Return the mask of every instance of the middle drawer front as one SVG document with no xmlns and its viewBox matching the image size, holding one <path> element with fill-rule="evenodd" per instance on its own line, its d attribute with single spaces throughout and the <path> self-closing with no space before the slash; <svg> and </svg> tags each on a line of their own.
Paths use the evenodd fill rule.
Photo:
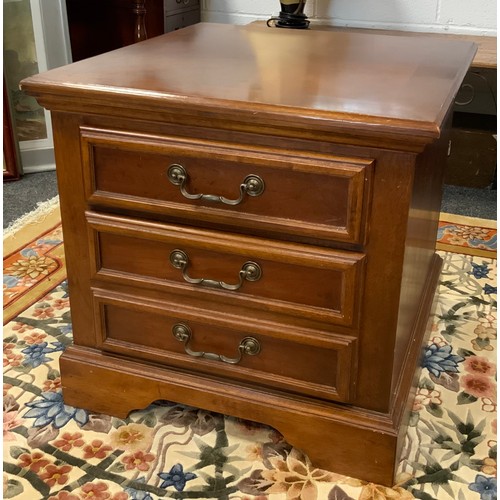
<svg viewBox="0 0 500 500">
<path fill-rule="evenodd" d="M 186 296 L 185 301 L 194 296 L 211 302 L 258 309 L 353 328 L 357 326 L 363 279 L 364 255 L 356 253 L 298 244 L 283 243 L 270 240 L 164 224 L 91 212 L 87 212 L 90 234 L 93 277 L 103 281 L 162 290 Z"/>
<path fill-rule="evenodd" d="M 108 352 L 154 362 L 185 371 L 204 373 L 208 376 L 237 380 L 243 383 L 257 384 L 288 391 L 346 402 L 351 399 L 356 367 L 356 338 L 326 334 L 320 331 L 300 329 L 292 325 L 252 322 L 246 318 L 226 312 L 215 313 L 197 305 L 196 307 L 143 297 L 138 290 L 118 291 L 94 288 L 93 295 L 97 337 L 97 347 Z"/>
</svg>

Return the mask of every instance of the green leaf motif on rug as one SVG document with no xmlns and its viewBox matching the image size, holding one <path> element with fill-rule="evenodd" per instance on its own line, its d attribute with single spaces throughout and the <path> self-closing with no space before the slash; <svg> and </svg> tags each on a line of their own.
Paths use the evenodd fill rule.
<svg viewBox="0 0 500 500">
<path fill-rule="evenodd" d="M 473 403 L 477 401 L 476 397 L 466 393 L 462 391 L 457 397 L 457 403 L 460 405 L 467 405 Z"/>
<path fill-rule="evenodd" d="M 24 491 L 24 489 L 22 485 L 19 481 L 11 479 L 9 479 L 7 483 L 6 493 L 5 491 L 3 499 L 4 498 L 8 499 L 9 498 L 14 498 L 19 495 L 21 495 Z"/>
</svg>

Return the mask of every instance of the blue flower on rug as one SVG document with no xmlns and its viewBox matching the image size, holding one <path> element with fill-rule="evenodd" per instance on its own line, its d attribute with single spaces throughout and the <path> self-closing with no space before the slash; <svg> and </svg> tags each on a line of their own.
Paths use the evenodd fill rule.
<svg viewBox="0 0 500 500">
<path fill-rule="evenodd" d="M 486 295 L 495 294 L 497 293 L 497 287 L 493 286 L 489 285 L 491 284 L 486 284 L 483 288 L 483 290 Z"/>
<path fill-rule="evenodd" d="M 21 351 L 22 353 L 26 355 L 23 364 L 35 368 L 43 364 L 52 360 L 44 354 L 48 353 L 53 352 L 53 349 L 49 348 L 47 342 L 43 342 L 39 344 L 34 344 L 29 346 Z"/>
<path fill-rule="evenodd" d="M 19 283 L 20 279 L 18 277 L 5 274 L 3 276 L 3 284 L 5 288 L 12 288 L 16 286 Z"/>
<path fill-rule="evenodd" d="M 487 263 L 479 264 L 472 262 L 472 271 L 470 272 L 476 279 L 487 278 L 490 270 Z"/>
<path fill-rule="evenodd" d="M 52 423 L 55 428 L 61 428 L 67 424 L 72 418 L 81 426 L 85 425 L 89 419 L 87 411 L 71 407 L 64 404 L 62 393 L 58 392 L 46 392 L 41 394 L 42 398 L 25 404 L 31 409 L 23 416 L 26 418 L 36 418 L 35 422 L 33 423 L 33 427 L 41 427 Z"/>
<path fill-rule="evenodd" d="M 428 369 L 435 377 L 439 377 L 441 373 L 447 372 L 450 373 L 458 373 L 458 363 L 464 361 L 464 358 L 460 356 L 451 354 L 452 346 L 450 345 L 446 345 L 441 347 L 435 344 L 431 344 L 425 348 L 421 366 Z"/>
<path fill-rule="evenodd" d="M 129 495 L 131 500 L 154 500 L 154 499 L 149 492 L 140 489 L 136 489 L 131 487 L 129 487 L 124 490 Z M 138 478 L 133 482 L 136 484 L 140 483 L 142 484 L 146 484 L 146 478 L 143 476 Z"/>
<path fill-rule="evenodd" d="M 125 488 L 125 492 L 129 495 L 131 500 L 154 500 L 150 492 L 139 489 L 128 487 L 130 488 Z M 143 476 L 138 478 L 134 481 L 134 485 L 141 484 L 146 484 L 146 480 L 145 476 Z"/>
<path fill-rule="evenodd" d="M 60 283 L 56 290 L 59 291 L 63 291 L 65 292 L 62 298 L 68 298 L 69 296 L 68 288 L 68 284 L 67 280 L 64 280 L 64 281 Z"/>
<path fill-rule="evenodd" d="M 21 256 L 26 257 L 24 258 L 37 257 L 39 256 L 39 254 L 35 249 L 31 248 L 25 248 L 19 252 Z"/>
<path fill-rule="evenodd" d="M 497 482 L 496 478 L 489 478 L 485 476 L 478 474 L 475 479 L 475 482 L 469 485 L 469 489 L 480 494 L 480 500 L 497 500 Z"/>
<path fill-rule="evenodd" d="M 179 492 L 184 490 L 187 481 L 197 478 L 196 474 L 189 472 L 184 473 L 182 464 L 175 464 L 168 473 L 164 472 L 157 474 L 162 480 L 163 478 L 163 482 L 160 486 L 160 488 L 166 488 L 173 485 Z"/>
<path fill-rule="evenodd" d="M 50 245 L 54 246 L 58 245 L 63 242 L 62 241 L 60 238 L 42 238 L 38 240 L 37 239 L 37 244 L 42 245 Z"/>
<path fill-rule="evenodd" d="M 72 324 L 71 323 L 61 326 L 59 326 L 58 329 L 62 334 L 67 335 L 72 335 Z"/>
<path fill-rule="evenodd" d="M 51 352 L 64 351 L 66 346 L 62 343 L 59 341 L 54 341 L 56 342 L 51 342 L 51 346 L 54 346 L 52 347 L 51 348 Z"/>
<path fill-rule="evenodd" d="M 38 344 L 34 344 L 27 347 L 20 352 L 26 355 L 25 359 L 23 363 L 26 366 L 30 366 L 34 369 L 44 363 L 52 361 L 53 360 L 44 354 L 60 351 L 64 351 L 65 347 L 61 342 L 57 341 L 55 342 L 51 342 L 52 347 L 48 347 L 47 342 L 43 342 Z"/>
<path fill-rule="evenodd" d="M 125 491 L 130 497 L 131 500 L 154 500 L 150 493 L 146 491 L 144 491 L 136 490 L 132 488 L 126 488 Z"/>
</svg>

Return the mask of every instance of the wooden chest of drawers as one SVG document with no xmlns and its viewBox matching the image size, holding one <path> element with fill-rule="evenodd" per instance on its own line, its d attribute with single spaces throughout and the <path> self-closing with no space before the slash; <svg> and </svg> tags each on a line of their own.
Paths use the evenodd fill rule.
<svg viewBox="0 0 500 500">
<path fill-rule="evenodd" d="M 166 33 L 200 22 L 200 0 L 164 0 L 164 10 L 165 14 L 164 25 L 164 33 Z"/>
<path fill-rule="evenodd" d="M 27 79 L 22 87 L 52 111 L 75 344 L 60 359 L 65 403 L 119 416 L 161 398 L 267 423 L 281 431 L 289 442 L 303 449 L 317 466 L 388 485 L 393 478 L 408 403 L 441 262 L 434 252 L 451 104 L 474 54 L 474 46 L 466 42 L 307 30 L 299 32 L 262 27 L 201 24 Z"/>
</svg>

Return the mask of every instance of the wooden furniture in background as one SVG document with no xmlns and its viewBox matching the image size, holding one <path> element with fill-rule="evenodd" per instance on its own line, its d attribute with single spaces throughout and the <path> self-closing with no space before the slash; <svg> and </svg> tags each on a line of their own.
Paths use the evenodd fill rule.
<svg viewBox="0 0 500 500">
<path fill-rule="evenodd" d="M 472 43 L 427 37 L 395 37 L 376 34 L 285 30 L 254 26 L 201 24 L 24 80 L 22 87 L 52 112 L 75 344 L 60 358 L 65 403 L 124 418 L 129 411 L 165 399 L 262 422 L 279 429 L 289 442 L 305 451 L 316 466 L 379 483 L 392 484 L 441 261 L 434 251 L 453 101 L 476 50 Z"/>
<path fill-rule="evenodd" d="M 4 76 L 3 85 L 3 167 L 3 180 L 6 181 L 19 179 L 21 175 L 20 155 L 18 142 L 14 132 L 15 124 L 12 118 L 10 107 L 10 101 Z"/>
<path fill-rule="evenodd" d="M 496 37 L 483 37 L 479 36 L 446 34 L 441 36 L 447 36 L 453 39 L 471 41 L 477 44 L 478 48 L 476 55 L 458 93 L 455 101 L 454 114 L 451 137 L 452 144 L 445 174 L 445 183 L 455 185 L 477 188 L 496 188 L 497 142 L 495 137 L 497 133 L 497 41 Z"/>
<path fill-rule="evenodd" d="M 164 4 L 165 6 L 165 20 L 164 31 L 167 33 L 200 22 L 200 0 L 165 0 Z"/>
<path fill-rule="evenodd" d="M 67 15 L 73 61 L 77 61 L 132 44 L 139 40 L 163 34 L 163 0 L 148 0 L 142 1 L 120 0 L 66 0 Z"/>
<path fill-rule="evenodd" d="M 473 62 L 471 67 L 464 80 L 455 101 L 453 126 L 452 131 L 452 145 L 444 181 L 449 184 L 478 188 L 496 188 L 497 142 L 496 138 L 497 130 L 497 80 L 496 57 L 496 38 L 486 37 L 479 46 L 478 53 Z"/>
<path fill-rule="evenodd" d="M 73 60 L 77 61 L 112 50 L 199 22 L 200 18 L 200 7 L 199 0 L 66 0 L 67 13 Z"/>
</svg>

